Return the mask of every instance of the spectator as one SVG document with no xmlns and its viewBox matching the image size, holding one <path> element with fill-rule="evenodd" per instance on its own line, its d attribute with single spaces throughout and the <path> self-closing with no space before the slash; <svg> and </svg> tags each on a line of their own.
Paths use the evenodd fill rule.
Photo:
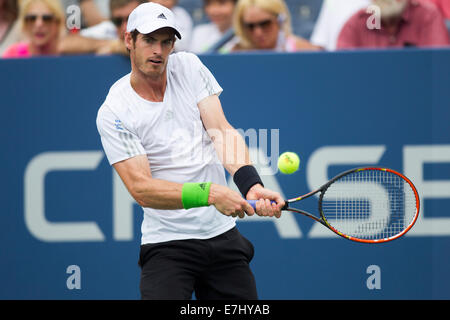
<svg viewBox="0 0 450 320">
<path fill-rule="evenodd" d="M 4 58 L 14 58 L 47 55 L 58 55 L 58 43 L 62 34 L 65 32 L 65 18 L 63 10 L 59 0 L 22 0 L 20 3 L 19 20 L 21 24 L 23 32 L 26 38 L 25 41 L 16 43 L 7 48 L 3 55 Z"/>
<path fill-rule="evenodd" d="M 68 35 L 62 40 L 59 48 L 61 53 L 66 54 L 84 54 L 88 53 L 103 54 L 119 54 L 128 55 L 124 42 L 124 37 L 129 14 L 140 4 L 148 1 L 142 0 L 110 0 L 110 7 L 111 17 L 110 19 L 92 27 L 83 30 L 78 34 L 72 34 Z"/>
<path fill-rule="evenodd" d="M 189 13 L 183 8 L 177 5 L 178 0 L 153 0 L 147 2 L 154 2 L 164 6 L 170 9 L 174 13 L 178 28 L 179 32 L 181 33 L 182 39 L 176 41 L 174 51 L 176 52 L 185 51 L 189 50 L 191 39 L 193 27 L 193 22 L 191 17 Z"/>
<path fill-rule="evenodd" d="M 229 31 L 232 27 L 232 21 L 235 5 L 237 0 L 204 0 L 204 9 L 206 14 L 211 22 L 210 23 L 200 24 L 193 29 L 192 38 L 190 46 L 190 51 L 197 53 L 203 53 L 207 51 Z"/>
<path fill-rule="evenodd" d="M 239 0 L 237 3 L 233 20 L 233 26 L 239 41 L 234 47 L 232 51 L 251 50 L 272 50 L 284 52 L 290 52 L 302 50 L 317 50 L 318 47 L 311 45 L 308 41 L 293 34 L 291 24 L 291 18 L 287 6 L 283 0 Z"/>
<path fill-rule="evenodd" d="M 311 43 L 318 46 L 328 51 L 332 51 L 336 50 L 337 40 L 340 32 L 343 26 L 352 15 L 362 8 L 366 8 L 371 4 L 371 0 L 347 0 L 343 1 L 329 0 L 324 0 L 317 20 L 315 24 L 313 32 L 310 39 Z"/>
<path fill-rule="evenodd" d="M 12 44 L 21 41 L 21 34 L 19 25 L 17 17 L 18 17 L 18 7 L 17 0 L 0 0 L 0 56 L 2 55 L 6 48 Z"/>
<path fill-rule="evenodd" d="M 381 19 L 379 24 L 375 23 L 377 18 L 375 13 L 368 13 L 365 9 L 358 12 L 351 17 L 344 26 L 339 36 L 338 43 L 338 49 L 361 48 L 381 48 L 414 46 L 418 47 L 445 46 L 449 44 L 449 39 L 447 31 L 441 15 L 436 6 L 428 3 L 415 0 L 372 0 L 374 4 L 380 8 Z"/>
</svg>

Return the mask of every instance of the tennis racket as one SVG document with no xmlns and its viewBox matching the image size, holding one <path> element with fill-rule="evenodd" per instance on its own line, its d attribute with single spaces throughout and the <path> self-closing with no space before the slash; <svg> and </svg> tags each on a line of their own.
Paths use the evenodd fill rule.
<svg viewBox="0 0 450 320">
<path fill-rule="evenodd" d="M 315 220 L 340 236 L 353 241 L 368 243 L 379 243 L 391 241 L 404 235 L 413 227 L 419 214 L 420 204 L 418 193 L 412 182 L 405 176 L 391 169 L 383 168 L 367 167 L 369 168 L 357 168 L 346 171 L 338 175 L 316 190 L 296 198 L 285 200 L 285 206 L 281 209 L 304 215 Z M 311 214 L 305 211 L 291 207 L 292 204 L 313 196 L 319 192 L 318 210 L 320 217 Z M 247 200 L 255 208 L 256 200 Z"/>
</svg>

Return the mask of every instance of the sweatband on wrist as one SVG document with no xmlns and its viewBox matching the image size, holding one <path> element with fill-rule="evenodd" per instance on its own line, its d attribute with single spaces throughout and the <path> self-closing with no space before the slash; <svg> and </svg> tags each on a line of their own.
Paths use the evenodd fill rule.
<svg viewBox="0 0 450 320">
<path fill-rule="evenodd" d="M 210 182 L 206 183 L 184 183 L 182 189 L 182 203 L 184 208 L 187 209 L 198 207 L 209 206 L 208 201 L 211 183 Z"/>
<path fill-rule="evenodd" d="M 250 188 L 254 185 L 259 183 L 264 186 L 260 177 L 255 167 L 251 165 L 245 165 L 237 170 L 234 175 L 233 179 L 236 185 L 243 196 L 245 198 Z"/>
</svg>

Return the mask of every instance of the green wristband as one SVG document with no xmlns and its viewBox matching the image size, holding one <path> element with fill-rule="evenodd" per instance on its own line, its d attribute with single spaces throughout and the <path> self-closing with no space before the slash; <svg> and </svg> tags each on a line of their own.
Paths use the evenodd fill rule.
<svg viewBox="0 0 450 320">
<path fill-rule="evenodd" d="M 206 183 L 184 183 L 182 189 L 182 198 L 183 208 L 188 209 L 198 207 L 209 206 L 208 201 L 211 183 L 210 182 Z"/>
</svg>

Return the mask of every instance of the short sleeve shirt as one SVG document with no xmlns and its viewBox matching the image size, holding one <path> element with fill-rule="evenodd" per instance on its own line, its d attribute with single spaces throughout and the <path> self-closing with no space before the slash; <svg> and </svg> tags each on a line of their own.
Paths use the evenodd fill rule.
<svg viewBox="0 0 450 320">
<path fill-rule="evenodd" d="M 201 121 L 198 103 L 205 98 L 214 94 L 220 95 L 222 89 L 208 68 L 192 53 L 181 52 L 170 55 L 167 66 L 167 86 L 162 102 L 152 102 L 144 99 L 135 92 L 130 83 L 130 74 L 119 79 L 111 88 L 103 104 L 98 111 L 97 126 L 103 147 L 110 165 L 142 154 L 147 156 L 153 178 L 180 183 L 191 182 L 210 182 L 226 185 L 225 173 L 216 153 L 214 146 Z M 160 210 L 144 207 L 144 217 L 141 229 L 142 233 L 142 243 L 152 243 L 193 238 L 202 239 L 214 237 L 230 229 L 235 226 L 235 219 L 224 215 L 217 211 L 214 206 L 176 210 Z"/>
</svg>

